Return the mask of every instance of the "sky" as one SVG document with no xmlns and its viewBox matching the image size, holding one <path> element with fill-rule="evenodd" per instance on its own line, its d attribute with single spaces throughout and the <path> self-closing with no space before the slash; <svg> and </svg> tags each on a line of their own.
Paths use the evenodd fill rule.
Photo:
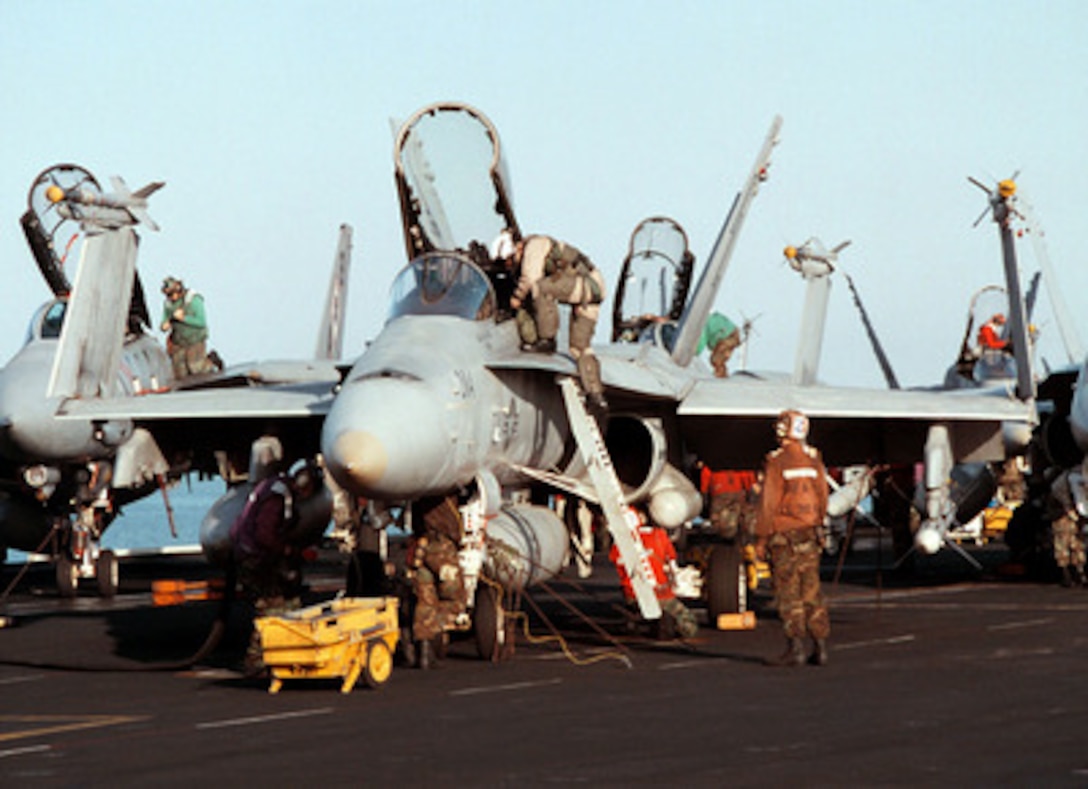
<svg viewBox="0 0 1088 789">
<path fill-rule="evenodd" d="M 971 293 L 1001 279 L 1000 248 L 992 221 L 971 226 L 988 203 L 967 175 L 990 183 L 1019 171 L 1018 184 L 1039 218 L 1051 259 L 1082 336 L 1088 337 L 1082 305 L 1088 282 L 1074 233 L 1086 211 L 1088 108 L 1083 42 L 1088 6 L 1080 0 L 822 0 L 667 0 L 517 0 L 279 1 L 0 0 L 0 262 L 6 274 L 0 297 L 0 361 L 19 349 L 32 311 L 49 296 L 17 224 L 37 173 L 61 161 L 84 165 L 103 183 L 120 174 L 133 189 L 158 179 L 167 183 L 149 202 L 161 232 L 141 231 L 139 267 L 157 315 L 159 283 L 169 274 L 205 295 L 214 345 L 228 363 L 311 356 L 340 223 L 353 225 L 355 238 L 345 356 L 356 356 L 384 323 L 389 283 L 406 262 L 393 179 L 391 119 L 403 120 L 431 101 L 464 101 L 485 112 L 500 132 L 521 230 L 551 234 L 583 249 L 614 284 L 634 225 L 647 216 L 667 215 L 682 225 L 702 263 L 776 113 L 785 119 L 770 173 L 752 207 L 716 306 L 736 320 L 755 319 L 744 362 L 752 369 L 792 371 L 804 293 L 804 282 L 783 263 L 782 248 L 816 236 L 828 246 L 852 239 L 838 263 L 853 278 L 902 383 L 935 384 L 958 352 Z M 843 279 L 834 279 L 820 374 L 830 384 L 873 386 L 884 384 Z M 1052 364 L 1066 361 L 1053 322 L 1040 308 L 1041 352 Z M 1022 244 L 1021 263 L 1033 268 L 1032 246 Z M 611 319 L 603 316 L 596 340 L 607 340 Z"/>
</svg>

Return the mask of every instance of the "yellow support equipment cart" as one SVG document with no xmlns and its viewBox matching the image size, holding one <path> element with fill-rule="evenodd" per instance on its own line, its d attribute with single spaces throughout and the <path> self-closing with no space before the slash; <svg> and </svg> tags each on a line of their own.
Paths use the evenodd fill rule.
<svg viewBox="0 0 1088 789">
<path fill-rule="evenodd" d="M 361 675 L 370 687 L 379 687 L 387 681 L 392 672 L 394 651 L 399 637 L 398 600 L 394 597 L 341 598 L 279 616 L 258 617 L 254 623 L 260 635 L 264 663 L 273 675 L 268 692 L 277 693 L 286 679 L 342 678 L 341 693 L 349 693 Z"/>
</svg>

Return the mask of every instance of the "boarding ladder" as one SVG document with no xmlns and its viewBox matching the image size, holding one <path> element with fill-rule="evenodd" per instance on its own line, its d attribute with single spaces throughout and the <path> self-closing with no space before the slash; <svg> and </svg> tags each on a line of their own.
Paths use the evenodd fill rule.
<svg viewBox="0 0 1088 789">
<path fill-rule="evenodd" d="M 630 578 L 642 616 L 647 620 L 660 619 L 661 609 L 655 590 L 656 579 L 647 550 L 639 537 L 637 521 L 627 506 L 620 483 L 597 422 L 586 410 L 579 388 L 572 378 L 563 376 L 559 382 L 572 432 L 603 512 L 607 526 Z"/>
</svg>

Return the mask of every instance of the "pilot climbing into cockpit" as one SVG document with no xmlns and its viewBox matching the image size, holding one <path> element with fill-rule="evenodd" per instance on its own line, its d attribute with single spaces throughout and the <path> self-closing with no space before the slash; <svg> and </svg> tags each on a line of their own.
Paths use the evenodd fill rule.
<svg viewBox="0 0 1088 789">
<path fill-rule="evenodd" d="M 601 412 L 606 409 L 599 363 L 590 346 L 605 292 L 604 278 L 589 259 L 575 247 L 544 235 L 533 235 L 520 240 L 515 247 L 513 262 L 518 268 L 518 282 L 510 301 L 512 309 L 518 310 L 531 298 L 537 337 L 534 343 L 522 345 L 525 349 L 543 353 L 555 352 L 559 324 L 559 303 L 571 305 L 571 319 L 569 329 L 569 351 L 577 364 L 582 386 L 589 406 Z"/>
</svg>

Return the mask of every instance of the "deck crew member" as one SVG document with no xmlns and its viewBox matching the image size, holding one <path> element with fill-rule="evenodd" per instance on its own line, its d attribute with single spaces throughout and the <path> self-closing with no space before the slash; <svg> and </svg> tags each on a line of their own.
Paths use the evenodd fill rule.
<svg viewBox="0 0 1088 789">
<path fill-rule="evenodd" d="M 719 312 L 713 312 L 708 318 L 700 338 L 696 353 L 700 353 L 705 349 L 709 348 L 711 352 L 710 360 L 716 377 L 724 378 L 728 376 L 727 364 L 733 352 L 741 343 L 741 335 L 737 326 L 726 316 Z"/>
<path fill-rule="evenodd" d="M 185 287 L 182 281 L 174 277 L 165 277 L 162 287 L 164 300 L 161 330 L 168 333 L 167 348 L 173 367 L 174 376 L 178 379 L 191 375 L 213 372 L 220 368 L 208 357 L 206 342 L 209 334 L 208 330 L 203 295 Z"/>
<path fill-rule="evenodd" d="M 787 642 L 786 652 L 778 658 L 767 661 L 770 665 L 799 666 L 805 662 L 804 641 L 806 634 L 813 638 L 814 648 L 809 659 L 814 665 L 825 665 L 827 661 L 827 642 L 830 632 L 830 621 L 820 586 L 819 565 L 822 546 L 821 531 L 826 518 L 829 493 L 825 467 L 818 450 L 806 443 L 810 420 L 799 411 L 787 410 L 779 415 L 775 428 L 779 447 L 766 455 L 763 473 L 760 509 L 756 529 L 756 550 L 758 558 L 764 558 L 769 550 L 775 594 Z"/>
</svg>

